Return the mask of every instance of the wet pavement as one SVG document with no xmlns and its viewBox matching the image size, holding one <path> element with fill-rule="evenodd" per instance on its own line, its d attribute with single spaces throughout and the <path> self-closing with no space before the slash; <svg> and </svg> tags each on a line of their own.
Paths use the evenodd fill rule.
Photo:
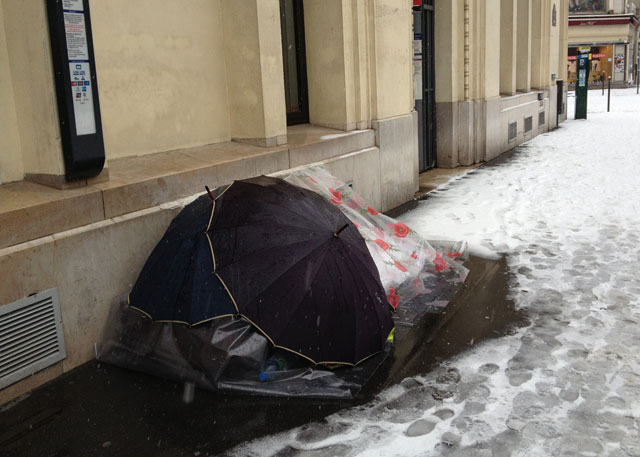
<svg viewBox="0 0 640 457">
<path fill-rule="evenodd" d="M 109 365 L 91 362 L 66 374 L 26 396 L 0 408 L 0 455 L 8 457 L 51 456 L 173 456 L 216 455 L 246 441 L 310 423 L 320 424 L 324 417 L 342 409 L 365 403 L 383 388 L 399 382 L 407 376 L 427 372 L 444 360 L 484 339 L 499 336 L 526 322 L 523 313 L 515 311 L 507 296 L 506 262 L 471 258 L 467 264 L 471 271 L 467 283 L 442 314 L 426 316 L 418 330 L 410 333 L 394 355 L 394 360 L 383 367 L 357 399 L 352 401 L 337 401 L 254 397 L 197 390 L 192 404 L 183 404 L 183 385 Z"/>
</svg>

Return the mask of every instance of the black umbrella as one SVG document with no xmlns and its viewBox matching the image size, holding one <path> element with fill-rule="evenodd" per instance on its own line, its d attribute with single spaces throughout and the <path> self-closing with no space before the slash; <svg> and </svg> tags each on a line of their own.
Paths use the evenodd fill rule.
<svg viewBox="0 0 640 457">
<path fill-rule="evenodd" d="M 213 273 L 214 269 L 209 242 L 206 231 L 211 216 L 212 200 L 206 194 L 185 207 L 173 221 L 145 264 L 129 296 L 130 306 L 157 321 L 178 322 L 193 325 L 223 316 L 236 315 L 238 312 L 218 277 Z"/>
<path fill-rule="evenodd" d="M 257 327 L 274 345 L 294 352 L 316 363 L 353 365 L 381 350 L 393 325 L 390 309 L 376 268 L 364 240 L 356 228 L 337 207 L 314 192 L 294 186 L 282 180 L 265 176 L 235 182 L 217 198 L 207 232 L 216 273 L 231 296 L 240 314 Z"/>
</svg>

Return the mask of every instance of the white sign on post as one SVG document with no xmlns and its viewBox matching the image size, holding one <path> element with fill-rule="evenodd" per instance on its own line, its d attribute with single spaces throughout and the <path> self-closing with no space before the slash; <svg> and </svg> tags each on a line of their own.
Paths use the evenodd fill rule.
<svg viewBox="0 0 640 457">
<path fill-rule="evenodd" d="M 69 60 L 89 60 L 84 13 L 78 13 L 64 12 L 65 33 Z"/>
<path fill-rule="evenodd" d="M 414 33 L 413 48 L 413 75 L 414 97 L 415 100 L 423 100 L 423 80 L 422 67 L 423 63 L 422 48 L 422 34 L 418 33 Z"/>
<path fill-rule="evenodd" d="M 96 134 L 96 126 L 92 90 L 91 76 L 83 0 L 63 0 L 63 9 L 68 61 L 71 80 L 74 115 L 77 136 Z"/>
<path fill-rule="evenodd" d="M 95 121 L 91 82 L 91 74 L 90 67 L 88 62 L 70 62 L 69 67 L 71 78 L 74 113 L 77 135 L 96 134 L 96 125 Z"/>
<path fill-rule="evenodd" d="M 83 2 L 83 0 L 64 0 L 62 1 L 63 5 L 63 10 L 80 11 L 84 11 Z"/>
</svg>

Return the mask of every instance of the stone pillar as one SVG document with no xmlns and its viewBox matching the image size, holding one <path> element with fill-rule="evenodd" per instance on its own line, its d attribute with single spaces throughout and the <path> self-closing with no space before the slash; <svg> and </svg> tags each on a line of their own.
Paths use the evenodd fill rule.
<svg viewBox="0 0 640 457">
<path fill-rule="evenodd" d="M 463 34 L 463 0 L 452 0 L 435 2 L 435 51 L 436 105 L 437 145 L 437 166 L 443 168 L 453 168 L 459 165 L 458 148 L 458 103 L 463 93 L 464 78 L 463 47 L 464 43 Z"/>
<path fill-rule="evenodd" d="M 501 22 L 500 47 L 500 92 L 507 95 L 513 95 L 516 91 L 516 69 L 517 41 L 518 33 L 517 0 L 501 0 L 500 13 Z"/>
<path fill-rule="evenodd" d="M 531 87 L 539 89 L 549 86 L 550 82 L 549 61 L 550 41 L 549 43 L 550 25 L 551 19 L 549 9 L 549 0 L 541 0 L 536 8 L 532 8 L 532 28 L 531 33 L 532 37 L 531 48 Z"/>
<path fill-rule="evenodd" d="M 407 1 L 401 2 L 397 0 L 373 0 L 371 13 L 372 29 L 375 33 L 372 40 L 371 67 L 372 115 L 373 119 L 382 119 L 406 114 L 412 111 L 414 104 L 413 96 L 412 43 L 412 16 L 411 3 Z"/>
<path fill-rule="evenodd" d="M 9 123 L 2 126 L 3 137 L 6 130 L 13 139 L 2 138 L 1 143 L 10 142 L 14 161 L 17 142 L 15 136 L 15 129 L 17 125 L 22 162 L 26 178 L 59 187 L 64 186 L 64 165 L 60 137 L 57 104 L 45 1 L 19 2 L 4 1 L 3 5 L 4 21 L 8 65 L 0 64 L 0 72 L 5 75 L 1 78 L 0 89 L 3 95 L 13 91 L 13 103 L 8 103 L 11 99 L 2 97 L 2 115 L 6 116 L 11 109 L 11 104 L 15 104 L 15 123 L 12 122 L 13 115 L 9 114 Z M 12 170 L 10 179 L 17 178 L 16 170 Z M 7 75 L 10 67 L 11 81 L 6 79 Z M 0 56 L 4 46 L 0 42 Z"/>
<path fill-rule="evenodd" d="M 9 64 L 9 58 L 5 34 L 4 17 L 2 2 L 0 2 L 0 115 L 0 125 L 2 129 L 2 133 L 0 136 L 0 184 L 13 181 L 21 180 L 23 177 L 23 163 L 21 154 L 19 133 L 14 96 L 14 91 Z"/>
<path fill-rule="evenodd" d="M 419 186 L 417 112 L 413 111 L 414 103 L 413 97 L 412 30 L 412 15 L 411 2 L 394 0 L 373 0 L 367 3 L 369 7 L 367 14 L 369 35 L 370 65 L 369 70 L 370 80 L 372 125 L 376 132 L 376 144 L 380 151 L 381 206 L 384 211 L 397 206 L 412 198 Z"/>
<path fill-rule="evenodd" d="M 222 0 L 222 7 L 226 65 L 229 94 L 231 136 L 233 140 L 268 147 L 286 143 L 286 113 L 284 89 L 279 0 Z"/>
<path fill-rule="evenodd" d="M 531 0 L 518 0 L 517 7 L 517 47 L 516 70 L 516 87 L 518 91 L 529 92 L 531 85 L 531 13 L 532 5 Z"/>
<path fill-rule="evenodd" d="M 562 79 L 566 82 L 568 77 L 567 73 L 568 67 L 568 12 L 568 0 L 561 0 L 557 6 L 557 19 L 559 28 L 560 40 L 560 50 L 558 64 L 559 71 L 558 74 L 558 79 Z"/>
<path fill-rule="evenodd" d="M 310 117 L 310 123 L 343 130 L 352 130 L 356 128 L 353 99 L 353 25 L 350 6 L 339 0 L 304 0 L 305 34 Z"/>
</svg>

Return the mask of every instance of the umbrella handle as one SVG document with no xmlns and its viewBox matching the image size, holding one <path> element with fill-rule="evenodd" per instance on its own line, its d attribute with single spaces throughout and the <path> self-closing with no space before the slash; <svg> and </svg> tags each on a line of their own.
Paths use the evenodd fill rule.
<svg viewBox="0 0 640 457">
<path fill-rule="evenodd" d="M 334 232 L 333 236 L 337 238 L 340 233 L 345 229 L 347 228 L 349 224 L 346 224 L 336 232 Z"/>
</svg>

